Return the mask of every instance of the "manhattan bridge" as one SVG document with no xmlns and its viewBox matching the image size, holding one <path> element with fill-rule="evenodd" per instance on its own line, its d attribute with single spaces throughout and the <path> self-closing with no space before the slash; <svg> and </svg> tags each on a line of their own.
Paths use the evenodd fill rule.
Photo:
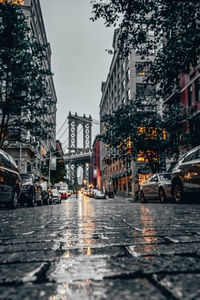
<svg viewBox="0 0 200 300">
<path fill-rule="evenodd" d="M 67 177 L 75 187 L 78 183 L 80 184 L 79 180 L 80 170 L 81 172 L 82 183 L 89 183 L 90 169 L 90 164 L 92 153 L 92 127 L 94 124 L 99 125 L 99 123 L 97 120 L 93 120 L 91 116 L 87 117 L 86 118 L 85 114 L 82 116 L 78 116 L 77 113 L 73 114 L 70 111 L 66 120 L 59 131 L 64 128 L 65 123 L 68 123 L 66 128 L 59 138 L 60 140 L 64 136 L 68 135 L 62 144 L 64 149 L 67 149 L 64 155 L 64 159 L 66 167 L 67 173 Z"/>
</svg>

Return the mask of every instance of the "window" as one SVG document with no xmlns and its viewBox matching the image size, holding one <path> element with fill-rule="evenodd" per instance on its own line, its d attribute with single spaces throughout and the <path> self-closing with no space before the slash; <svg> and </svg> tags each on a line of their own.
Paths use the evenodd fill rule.
<svg viewBox="0 0 200 300">
<path fill-rule="evenodd" d="M 14 160 L 11 156 L 9 156 L 12 167 L 12 168 L 17 169 L 17 166 Z"/>
<path fill-rule="evenodd" d="M 171 179 L 171 174 L 160 174 L 159 176 L 162 181 L 170 181 Z"/>
<path fill-rule="evenodd" d="M 200 159 L 200 150 L 199 148 L 197 155 L 197 159 Z"/>
<path fill-rule="evenodd" d="M 130 69 L 128 69 L 126 73 L 126 82 L 128 83 L 130 80 Z"/>
<path fill-rule="evenodd" d="M 158 177 L 156 175 L 152 177 L 150 181 L 151 182 L 158 182 Z"/>
<path fill-rule="evenodd" d="M 141 98 L 143 97 L 152 95 L 152 93 L 154 89 L 155 88 L 151 85 L 146 85 L 142 83 L 136 83 L 136 93 L 137 97 L 141 97 Z"/>
<path fill-rule="evenodd" d="M 154 36 L 154 31 L 152 30 L 148 30 L 148 35 L 150 36 Z"/>
<path fill-rule="evenodd" d="M 196 159 L 197 157 L 197 152 L 199 150 L 194 151 L 186 156 L 183 161 L 183 163 L 185 163 Z"/>
<path fill-rule="evenodd" d="M 12 4 L 19 5 L 24 5 L 24 0 L 12 0 Z M 9 2 L 5 0 L 4 0 L 0 0 L 0 3 Z"/>
<path fill-rule="evenodd" d="M 123 191 L 126 192 L 126 184 L 124 182 L 123 187 Z"/>
<path fill-rule="evenodd" d="M 125 88 L 125 80 L 123 80 L 121 86 L 122 94 Z"/>
<path fill-rule="evenodd" d="M 117 98 L 116 96 L 114 101 L 115 109 L 117 106 Z"/>
<path fill-rule="evenodd" d="M 136 66 L 135 64 L 136 70 L 136 76 L 144 76 L 149 72 L 149 68 L 148 66 L 144 66 L 144 64 L 140 62 L 136 62 Z"/>
<path fill-rule="evenodd" d="M 1 166 L 6 168 L 10 168 L 11 166 L 9 158 L 6 153 L 5 153 L 1 151 L 0 154 L 0 164 Z"/>
<path fill-rule="evenodd" d="M 124 73 L 125 69 L 125 61 L 123 61 L 122 66 L 122 73 Z"/>
<path fill-rule="evenodd" d="M 15 4 L 24 5 L 24 0 L 12 0 L 12 4 Z"/>
</svg>

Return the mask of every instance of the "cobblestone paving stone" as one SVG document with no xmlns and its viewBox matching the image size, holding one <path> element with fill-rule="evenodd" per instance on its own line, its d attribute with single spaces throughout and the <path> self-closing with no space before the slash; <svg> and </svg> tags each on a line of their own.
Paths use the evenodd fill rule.
<svg viewBox="0 0 200 300">
<path fill-rule="evenodd" d="M 23 207 L 16 210 L 0 209 L 0 299 L 14 299 L 27 300 L 31 299 L 66 300 L 82 300 L 119 299 L 148 300 L 177 299 L 196 300 L 200 299 L 200 204 L 186 204 L 182 205 L 153 203 L 143 204 L 137 203 L 121 197 L 115 197 L 115 199 L 97 200 L 81 196 L 77 199 L 72 196 L 60 205 L 37 207 L 31 208 Z"/>
</svg>

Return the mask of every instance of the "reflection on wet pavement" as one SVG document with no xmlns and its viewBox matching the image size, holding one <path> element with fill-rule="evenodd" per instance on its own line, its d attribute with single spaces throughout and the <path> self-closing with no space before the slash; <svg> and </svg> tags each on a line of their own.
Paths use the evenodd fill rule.
<svg viewBox="0 0 200 300">
<path fill-rule="evenodd" d="M 29 208 L 21 208 L 14 211 L 10 210 L 2 210 L 0 221 L 0 299 L 16 299 L 80 300 L 98 299 L 142 299 L 162 299 L 200 299 L 199 281 L 200 277 L 200 218 L 199 205 L 151 204 L 134 203 L 120 197 L 110 200 L 97 200 L 80 195 L 78 199 L 72 196 L 60 205 Z"/>
</svg>

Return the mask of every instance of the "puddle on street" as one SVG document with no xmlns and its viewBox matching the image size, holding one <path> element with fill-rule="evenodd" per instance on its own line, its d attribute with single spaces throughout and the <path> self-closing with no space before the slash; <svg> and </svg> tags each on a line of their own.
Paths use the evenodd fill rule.
<svg viewBox="0 0 200 300">
<path fill-rule="evenodd" d="M 135 231 L 133 232 L 134 238 L 136 235 L 136 240 L 135 238 L 133 242 L 140 241 L 139 249 L 141 250 L 137 251 L 138 246 L 129 246 L 128 251 L 134 255 L 136 257 L 141 255 L 142 254 L 148 254 L 153 253 L 155 252 L 157 248 L 157 244 L 156 243 L 158 240 L 156 236 L 156 232 L 154 226 L 154 218 L 151 214 L 151 210 L 143 205 L 140 205 L 140 213 L 141 211 L 140 217 L 141 225 L 139 228 L 135 228 Z M 140 236 L 138 236 L 138 231 L 140 232 Z"/>
<path fill-rule="evenodd" d="M 57 281 L 57 292 L 55 296 L 51 296 L 49 300 L 66 299 L 73 299 L 73 295 L 81 299 L 88 298 L 89 287 L 92 279 L 97 280 L 102 280 L 103 275 L 107 273 L 107 266 L 104 257 L 97 258 L 92 256 L 94 248 L 90 247 L 96 243 L 95 234 L 95 230 L 96 228 L 94 206 L 89 198 L 79 196 L 79 199 L 73 199 L 66 203 L 65 210 L 66 208 L 66 223 L 73 218 L 76 225 L 76 227 L 68 228 L 64 234 L 62 240 L 63 244 L 64 254 L 60 257 L 60 261 L 58 262 L 54 271 L 50 275 L 51 280 Z M 77 201 L 77 205 L 74 205 L 74 201 Z"/>
</svg>

